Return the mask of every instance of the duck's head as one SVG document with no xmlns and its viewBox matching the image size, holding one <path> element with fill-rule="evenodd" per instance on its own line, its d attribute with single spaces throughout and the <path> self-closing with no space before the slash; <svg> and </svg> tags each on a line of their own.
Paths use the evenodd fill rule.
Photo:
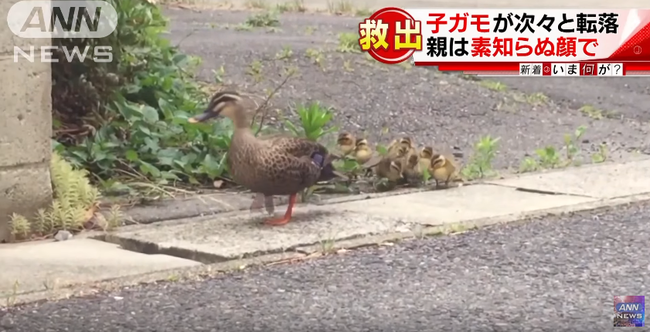
<svg viewBox="0 0 650 332">
<path fill-rule="evenodd" d="M 420 157 L 426 159 L 432 159 L 433 153 L 433 148 L 431 147 L 424 147 L 420 153 Z"/>
<path fill-rule="evenodd" d="M 397 151 L 397 156 L 401 158 L 407 155 L 410 149 L 408 146 L 402 145 L 401 147 L 400 145 Z"/>
<path fill-rule="evenodd" d="M 340 133 L 337 139 L 337 143 L 340 145 L 354 145 L 355 143 L 355 139 L 353 135 L 349 133 L 345 132 L 344 133 Z"/>
<path fill-rule="evenodd" d="M 435 169 L 439 168 L 444 167 L 447 161 L 444 155 L 437 154 L 433 156 L 432 155 L 431 167 Z"/>
<path fill-rule="evenodd" d="M 236 92 L 228 91 L 224 91 L 216 94 L 212 97 L 208 106 L 204 112 L 189 119 L 188 122 L 193 123 L 197 123 L 206 121 L 220 115 L 233 118 L 236 112 L 242 108 L 239 103 L 242 99 L 240 95 Z"/>
<path fill-rule="evenodd" d="M 392 160 L 389 167 L 391 170 L 400 174 L 402 173 L 402 162 L 399 160 Z"/>
<path fill-rule="evenodd" d="M 355 149 L 358 151 L 365 150 L 369 150 L 368 143 L 369 142 L 365 139 L 362 139 L 356 142 L 356 144 Z"/>
<path fill-rule="evenodd" d="M 405 146 L 409 148 L 413 148 L 413 142 L 411 138 L 409 137 L 404 137 L 400 139 L 399 144 Z"/>
</svg>

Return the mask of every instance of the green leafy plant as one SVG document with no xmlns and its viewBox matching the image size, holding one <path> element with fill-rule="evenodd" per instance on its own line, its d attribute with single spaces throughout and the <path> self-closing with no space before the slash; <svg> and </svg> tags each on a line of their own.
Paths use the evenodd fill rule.
<svg viewBox="0 0 650 332">
<path fill-rule="evenodd" d="M 549 169 L 558 167 L 561 163 L 561 157 L 557 151 L 554 146 L 549 146 L 536 150 L 535 152 L 538 158 L 540 167 Z"/>
<path fill-rule="evenodd" d="M 338 130 L 338 127 L 334 126 L 329 126 L 334 114 L 330 108 L 322 106 L 319 102 L 314 102 L 308 105 L 298 104 L 296 107 L 295 112 L 297 113 L 300 120 L 300 127 L 296 127 L 293 123 L 287 120 L 285 123 L 286 127 L 295 135 L 300 137 L 304 137 L 310 140 L 317 141 L 323 136 Z"/>
<path fill-rule="evenodd" d="M 432 176 L 427 168 L 424 168 L 422 171 L 422 179 L 425 186 L 431 178 Z"/>
<path fill-rule="evenodd" d="M 361 53 L 361 49 L 360 49 L 358 41 L 358 34 L 350 33 L 339 33 L 338 36 L 338 46 L 337 51 L 344 53 Z"/>
<path fill-rule="evenodd" d="M 306 57 L 310 59 L 313 63 L 317 65 L 323 70 L 325 70 L 324 65 L 324 59 L 323 52 L 320 50 L 313 49 L 309 48 L 310 49 L 306 49 L 305 53 Z"/>
<path fill-rule="evenodd" d="M 280 3 L 276 5 L 276 9 L 280 12 L 305 12 L 307 9 L 304 3 L 304 0 L 292 0 L 284 3 Z"/>
<path fill-rule="evenodd" d="M 274 10 L 269 10 L 249 16 L 244 23 L 244 25 L 257 28 L 262 27 L 280 27 L 280 22 L 278 16 L 278 12 Z"/>
<path fill-rule="evenodd" d="M 566 156 L 567 164 L 570 164 L 580 162 L 576 159 L 579 154 L 580 150 L 579 145 L 582 138 L 587 128 L 586 126 L 582 125 L 575 130 L 574 135 L 568 134 L 564 134 L 564 147 L 566 152 Z"/>
<path fill-rule="evenodd" d="M 560 167 L 566 167 L 572 165 L 579 165 L 581 161 L 579 158 L 580 150 L 579 145 L 582 137 L 586 130 L 586 126 L 579 126 L 573 134 L 564 134 L 564 148 L 565 154 L 563 157 L 554 146 L 548 146 L 535 151 L 536 157 L 526 157 L 521 163 L 519 172 L 529 172 L 536 171 L 540 169 L 550 169 Z M 603 162 L 607 157 L 607 149 L 605 145 L 601 145 L 598 152 L 591 155 L 593 163 Z"/>
<path fill-rule="evenodd" d="M 284 46 L 281 52 L 278 52 L 276 55 L 276 59 L 281 60 L 285 60 L 290 59 L 293 54 L 293 52 L 290 46 Z"/>
<path fill-rule="evenodd" d="M 52 180 L 53 198 L 51 206 L 37 211 L 31 221 L 21 215 L 13 214 L 10 219 L 11 233 L 15 240 L 28 240 L 32 234 L 40 237 L 54 234 L 59 230 L 80 231 L 87 227 L 86 223 L 91 219 L 97 206 L 100 195 L 98 189 L 91 185 L 87 177 L 88 173 L 84 170 L 76 169 L 55 152 L 51 160 L 50 171 Z"/>
<path fill-rule="evenodd" d="M 606 144 L 600 144 L 598 148 L 598 151 L 594 153 L 591 156 L 593 164 L 594 163 L 600 163 L 605 162 L 608 158 L 608 149 Z"/>
<path fill-rule="evenodd" d="M 168 21 L 163 17 L 159 7 L 142 0 L 107 0 L 117 9 L 118 23 L 116 31 L 106 38 L 82 40 L 90 45 L 112 45 L 115 60 L 109 64 L 89 62 L 70 64 L 63 61 L 53 64 L 53 107 L 55 139 L 54 149 L 74 165 L 86 169 L 107 194 L 121 193 L 125 190 L 159 194 L 172 193 L 164 188 L 182 183 L 196 184 L 211 183 L 214 179 L 225 176 L 226 169 L 224 161 L 233 125 L 226 121 L 216 121 L 211 123 L 189 124 L 187 118 L 203 110 L 208 99 L 205 85 L 198 83 L 194 76 L 200 60 L 182 53 L 164 37 Z M 70 46 L 81 41 L 71 39 L 58 41 Z M 214 78 L 219 81 L 222 73 L 218 71 Z"/>
<path fill-rule="evenodd" d="M 253 9 L 265 9 L 268 7 L 268 3 L 265 2 L 267 1 L 261 0 L 248 0 L 245 2 L 245 6 L 248 8 Z"/>
<path fill-rule="evenodd" d="M 327 0 L 327 8 L 329 13 L 338 15 L 354 13 L 354 6 L 353 6 L 351 1 L 347 0 Z"/>
<path fill-rule="evenodd" d="M 247 68 L 246 73 L 254 78 L 254 80 L 258 82 L 262 81 L 263 77 L 262 75 L 263 65 L 261 61 L 257 60 L 256 60 L 251 63 L 249 67 Z"/>
<path fill-rule="evenodd" d="M 494 176 L 496 173 L 493 168 L 492 163 L 497 154 L 499 138 L 493 138 L 489 135 L 479 139 L 474 148 L 474 152 L 466 166 L 461 171 L 461 175 L 468 180 L 484 178 Z"/>
<path fill-rule="evenodd" d="M 13 213 L 10 217 L 9 227 L 10 233 L 14 239 L 27 239 L 31 232 L 31 225 L 27 218 L 19 214 Z"/>
<path fill-rule="evenodd" d="M 532 172 L 536 171 L 540 169 L 540 166 L 537 160 L 533 157 L 525 157 L 522 161 L 519 170 L 520 173 L 531 172 Z"/>
</svg>

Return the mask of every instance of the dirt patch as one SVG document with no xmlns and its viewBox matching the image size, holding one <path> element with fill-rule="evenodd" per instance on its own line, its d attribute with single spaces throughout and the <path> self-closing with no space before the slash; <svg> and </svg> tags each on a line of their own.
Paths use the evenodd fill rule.
<svg viewBox="0 0 650 332">
<path fill-rule="evenodd" d="M 477 81 L 460 75 L 440 73 L 434 69 L 405 66 L 387 66 L 368 59 L 364 54 L 339 52 L 339 33 L 357 33 L 358 18 L 307 13 L 303 14 L 289 13 L 280 16 L 276 27 L 246 28 L 242 25 L 252 13 L 243 11 L 169 9 L 172 25 L 170 38 L 185 51 L 203 57 L 202 79 L 213 80 L 222 67 L 224 80 L 250 92 L 263 94 L 273 89 L 287 68 L 297 68 L 299 73 L 284 87 L 275 100 L 275 107 L 285 110 L 274 115 L 272 121 L 280 122 L 283 116 L 292 117 L 285 109 L 290 103 L 317 100 L 336 108 L 336 119 L 343 129 L 367 136 L 371 142 L 388 141 L 387 136 L 410 135 L 419 143 L 448 147 L 457 146 L 468 155 L 477 140 L 485 135 L 502 138 L 495 167 L 518 169 L 522 159 L 538 148 L 551 145 L 561 148 L 565 134 L 572 134 L 581 124 L 589 127 L 578 144 L 583 153 L 595 153 L 601 143 L 607 143 L 611 160 L 623 160 L 648 150 L 649 113 L 638 106 L 650 103 L 647 79 L 618 81 L 611 79 L 501 79 L 497 81 Z M 584 104 L 610 112 L 601 117 L 584 111 Z M 381 137 L 383 128 L 389 128 L 389 134 Z"/>
</svg>

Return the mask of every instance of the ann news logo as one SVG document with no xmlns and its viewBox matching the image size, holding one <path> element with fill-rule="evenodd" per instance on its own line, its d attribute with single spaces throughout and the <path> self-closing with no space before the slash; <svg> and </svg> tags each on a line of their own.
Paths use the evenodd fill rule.
<svg viewBox="0 0 650 332">
<path fill-rule="evenodd" d="M 362 50 L 369 53 L 376 60 L 386 64 L 396 64 L 404 61 L 411 57 L 416 50 L 422 50 L 422 45 L 421 22 L 416 20 L 408 13 L 401 9 L 393 7 L 390 7 L 379 10 L 359 24 L 359 44 Z"/>
<path fill-rule="evenodd" d="M 614 296 L 615 316 L 614 314 L 613 325 L 615 327 L 643 327 L 645 318 L 645 296 Z"/>
<path fill-rule="evenodd" d="M 116 10 L 110 3 L 102 0 L 74 1 L 59 0 L 47 1 L 33 1 L 17 1 L 9 10 L 7 17 L 7 25 L 16 36 L 26 39 L 90 39 L 107 37 L 116 29 L 118 19 Z M 89 46 L 81 47 L 49 46 L 26 46 L 22 47 L 14 46 L 14 62 L 19 62 L 20 56 L 30 62 L 35 62 L 35 54 L 40 50 L 40 62 L 72 61 L 76 58 L 80 61 L 84 61 L 88 58 L 95 62 L 112 62 L 112 46 Z M 58 57 L 54 56 L 55 52 L 64 56 Z"/>
</svg>

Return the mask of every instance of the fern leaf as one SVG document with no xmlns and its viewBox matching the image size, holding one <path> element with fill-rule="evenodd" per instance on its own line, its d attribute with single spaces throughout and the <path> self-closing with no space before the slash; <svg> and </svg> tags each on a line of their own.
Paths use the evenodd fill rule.
<svg viewBox="0 0 650 332">
<path fill-rule="evenodd" d="M 28 220 L 24 216 L 14 213 L 10 217 L 10 223 L 9 221 L 10 231 L 12 236 L 17 239 L 27 239 L 30 233 L 31 226 Z"/>
<path fill-rule="evenodd" d="M 32 223 L 32 231 L 36 234 L 43 235 L 47 234 L 46 233 L 47 214 L 45 209 L 39 209 L 36 213 L 34 219 Z"/>
</svg>

